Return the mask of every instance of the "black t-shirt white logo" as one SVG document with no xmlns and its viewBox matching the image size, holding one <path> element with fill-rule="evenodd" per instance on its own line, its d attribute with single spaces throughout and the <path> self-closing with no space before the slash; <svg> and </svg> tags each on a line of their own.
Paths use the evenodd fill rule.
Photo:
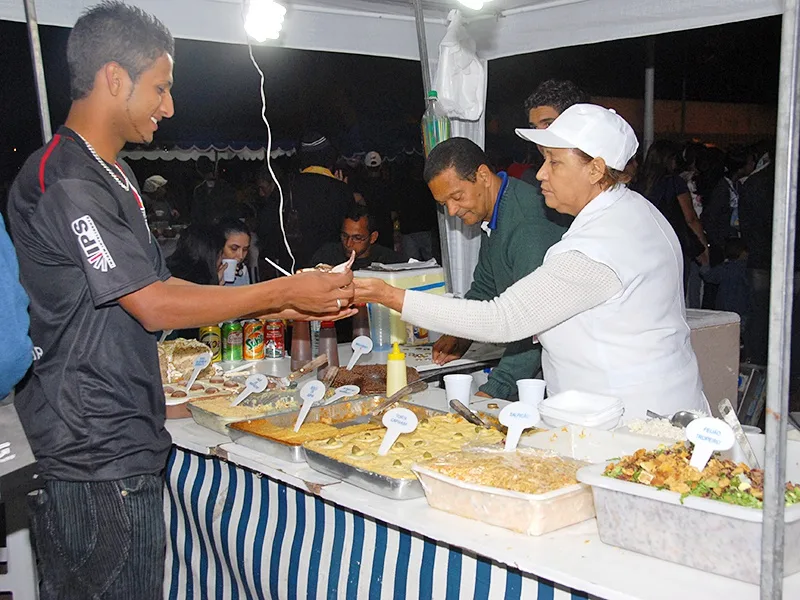
<svg viewBox="0 0 800 600">
<path fill-rule="evenodd" d="M 94 222 L 90 216 L 85 215 L 72 222 L 71 226 L 73 231 L 77 237 L 81 248 L 87 258 L 89 263 L 94 269 L 106 272 L 110 269 L 114 269 L 116 265 L 101 236 Z"/>
</svg>

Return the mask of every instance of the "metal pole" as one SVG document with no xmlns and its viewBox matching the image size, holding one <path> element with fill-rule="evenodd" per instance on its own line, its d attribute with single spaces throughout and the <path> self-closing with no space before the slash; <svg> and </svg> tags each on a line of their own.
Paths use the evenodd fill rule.
<svg viewBox="0 0 800 600">
<path fill-rule="evenodd" d="M 643 157 L 646 157 L 647 152 L 654 140 L 654 105 L 655 53 L 655 40 L 652 36 L 646 39 L 646 56 L 647 60 L 645 74 L 644 118 L 643 131 Z"/>
<path fill-rule="evenodd" d="M 421 66 L 425 98 L 427 98 L 427 93 L 432 89 L 431 82 L 431 74 L 430 70 L 424 19 L 424 14 L 421 0 L 412 0 L 414 9 Z"/>
<path fill-rule="evenodd" d="M 34 74 L 40 118 L 43 143 L 47 143 L 52 137 L 52 132 L 44 72 L 43 62 L 38 27 L 38 23 L 34 0 L 24 0 L 25 9 Z"/>
<path fill-rule="evenodd" d="M 767 388 L 765 472 L 760 596 L 762 600 L 778 599 L 782 597 L 784 566 L 784 497 L 789 386 L 794 273 L 794 248 L 796 223 L 798 138 L 800 134 L 798 116 L 798 11 L 797 0 L 785 0 L 782 27 L 777 135 L 771 278 Z"/>
</svg>

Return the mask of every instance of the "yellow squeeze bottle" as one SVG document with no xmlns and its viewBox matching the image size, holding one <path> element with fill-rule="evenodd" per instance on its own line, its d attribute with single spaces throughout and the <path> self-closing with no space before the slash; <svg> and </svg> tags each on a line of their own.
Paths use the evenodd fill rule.
<svg viewBox="0 0 800 600">
<path fill-rule="evenodd" d="M 392 351 L 388 354 L 387 361 L 387 398 L 407 385 L 407 376 L 406 369 L 405 354 L 400 351 L 398 343 L 394 343 Z"/>
</svg>

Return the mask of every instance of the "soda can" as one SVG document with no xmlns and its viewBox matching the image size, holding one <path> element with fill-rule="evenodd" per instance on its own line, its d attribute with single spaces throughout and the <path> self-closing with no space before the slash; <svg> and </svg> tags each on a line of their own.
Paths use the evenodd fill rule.
<svg viewBox="0 0 800 600">
<path fill-rule="evenodd" d="M 244 344 L 244 360 L 260 360 L 264 358 L 264 324 L 259 320 L 249 320 L 243 322 Z"/>
<path fill-rule="evenodd" d="M 235 361 L 243 359 L 243 329 L 241 323 L 233 321 L 224 323 L 221 330 L 222 336 L 222 359 L 225 361 Z"/>
<path fill-rule="evenodd" d="M 283 358 L 285 354 L 284 326 L 282 321 L 278 319 L 270 319 L 265 322 L 264 331 L 264 336 L 265 358 L 271 358 L 276 359 Z"/>
<path fill-rule="evenodd" d="M 221 336 L 221 329 L 218 325 L 199 328 L 199 337 L 201 342 L 205 344 L 211 349 L 212 355 L 212 363 L 218 362 L 222 359 Z"/>
</svg>

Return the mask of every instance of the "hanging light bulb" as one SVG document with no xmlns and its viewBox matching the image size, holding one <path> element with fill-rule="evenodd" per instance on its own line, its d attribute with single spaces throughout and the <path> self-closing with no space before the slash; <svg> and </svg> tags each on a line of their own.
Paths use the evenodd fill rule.
<svg viewBox="0 0 800 600">
<path fill-rule="evenodd" d="M 250 37 L 259 42 L 263 42 L 269 39 L 277 39 L 281 30 L 286 11 L 285 7 L 271 0 L 250 0 L 248 13 L 245 19 L 245 30 Z"/>
<path fill-rule="evenodd" d="M 466 7 L 476 11 L 482 9 L 486 1 L 487 2 L 491 0 L 459 0 L 460 3 Z"/>
</svg>

